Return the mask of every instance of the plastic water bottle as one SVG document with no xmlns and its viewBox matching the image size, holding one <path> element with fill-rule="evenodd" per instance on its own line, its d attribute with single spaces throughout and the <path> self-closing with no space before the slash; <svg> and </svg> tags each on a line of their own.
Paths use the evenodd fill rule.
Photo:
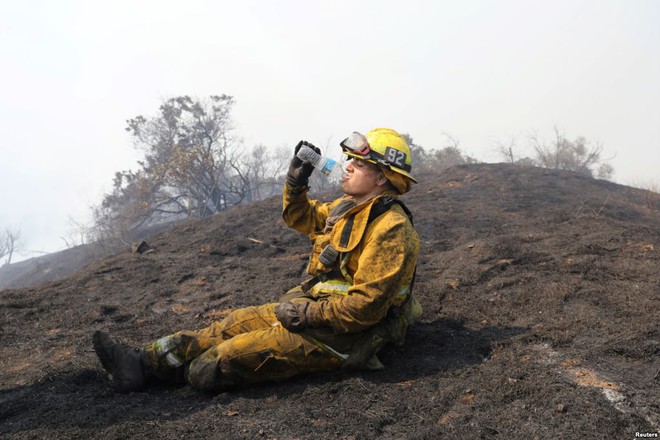
<svg viewBox="0 0 660 440">
<path fill-rule="evenodd" d="M 344 176 L 344 172 L 340 164 L 333 159 L 327 156 L 322 156 L 309 147 L 303 145 L 299 150 L 296 156 L 303 161 L 310 163 L 324 174 L 331 178 L 340 179 Z"/>
</svg>

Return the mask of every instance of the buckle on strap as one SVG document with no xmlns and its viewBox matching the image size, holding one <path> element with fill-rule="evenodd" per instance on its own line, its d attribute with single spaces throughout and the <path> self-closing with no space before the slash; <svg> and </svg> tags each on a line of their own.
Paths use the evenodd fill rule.
<svg viewBox="0 0 660 440">
<path fill-rule="evenodd" d="M 344 278 L 340 271 L 336 270 L 332 270 L 326 273 L 322 273 L 314 277 L 304 281 L 300 285 L 304 293 L 306 293 L 314 287 L 318 283 L 326 281 L 330 279 L 339 278 L 337 277 Z"/>
<path fill-rule="evenodd" d="M 304 281 L 301 284 L 301 289 L 302 287 L 303 292 L 307 293 L 312 287 L 323 280 L 325 274 L 321 274 L 319 275 Z"/>
<path fill-rule="evenodd" d="M 314 277 L 304 281 L 300 284 L 300 288 L 306 293 L 310 291 L 314 286 L 325 281 L 332 279 L 339 278 L 343 278 L 341 271 L 334 269 L 329 272 L 325 272 Z"/>
</svg>

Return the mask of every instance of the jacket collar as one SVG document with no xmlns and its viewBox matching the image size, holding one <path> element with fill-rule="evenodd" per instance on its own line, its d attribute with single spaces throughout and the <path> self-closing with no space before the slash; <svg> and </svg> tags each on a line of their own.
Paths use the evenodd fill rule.
<svg viewBox="0 0 660 440">
<path fill-rule="evenodd" d="M 396 198 L 397 194 L 396 191 L 388 190 L 358 205 L 356 205 L 349 209 L 333 224 L 331 242 L 333 248 L 340 252 L 348 252 L 354 249 L 359 243 L 367 228 L 370 213 L 374 203 L 382 198 L 387 197 Z"/>
</svg>

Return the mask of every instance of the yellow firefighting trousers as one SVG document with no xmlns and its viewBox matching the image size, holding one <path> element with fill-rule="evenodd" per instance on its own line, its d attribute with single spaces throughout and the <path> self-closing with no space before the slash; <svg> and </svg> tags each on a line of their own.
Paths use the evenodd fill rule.
<svg viewBox="0 0 660 440">
<path fill-rule="evenodd" d="M 198 331 L 181 331 L 157 340 L 145 347 L 151 362 L 150 369 L 154 376 L 170 382 L 187 382 L 195 388 L 210 391 L 218 391 L 255 383 L 278 381 L 303 373 L 335 370 L 340 368 L 346 358 L 344 354 L 319 341 L 323 334 L 312 336 L 306 334 L 292 333 L 281 326 L 274 313 L 275 303 L 235 310 L 224 319 Z M 345 340 L 333 340 L 333 345 L 350 351 L 352 338 L 347 334 Z"/>
</svg>

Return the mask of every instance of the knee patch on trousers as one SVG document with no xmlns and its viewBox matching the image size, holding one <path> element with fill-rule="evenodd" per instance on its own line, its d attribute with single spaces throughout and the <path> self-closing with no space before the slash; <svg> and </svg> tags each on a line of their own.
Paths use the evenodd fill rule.
<svg viewBox="0 0 660 440">
<path fill-rule="evenodd" d="M 213 349 L 209 349 L 200 356 L 192 361 L 189 366 L 186 374 L 188 383 L 193 387 L 200 390 L 210 392 L 217 392 L 221 390 L 221 383 L 220 379 L 221 375 L 218 365 L 218 359 Z"/>
</svg>

